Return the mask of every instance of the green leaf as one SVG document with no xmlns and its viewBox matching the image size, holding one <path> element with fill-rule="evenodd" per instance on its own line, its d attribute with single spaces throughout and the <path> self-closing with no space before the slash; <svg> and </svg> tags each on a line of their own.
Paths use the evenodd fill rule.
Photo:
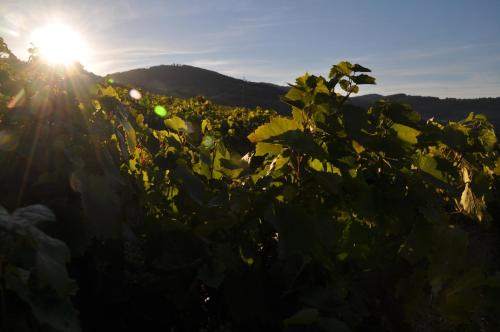
<svg viewBox="0 0 500 332">
<path fill-rule="evenodd" d="M 106 86 L 108 87 L 101 87 L 99 90 L 100 95 L 114 98 L 119 99 L 119 95 L 117 91 L 111 86 Z"/>
<path fill-rule="evenodd" d="M 7 224 L 8 237 L 4 232 L 0 232 L 0 256 L 8 260 L 3 262 L 3 266 L 10 266 L 8 270 L 2 272 L 6 288 L 13 292 L 30 307 L 34 316 L 41 324 L 49 327 L 55 331 L 74 332 L 80 331 L 76 310 L 72 306 L 70 297 L 76 293 L 76 283 L 70 279 L 66 270 L 66 264 L 69 260 L 70 256 L 69 250 L 63 242 L 47 235 L 36 227 L 44 226 L 44 222 L 54 222 L 54 216 L 49 209 L 40 205 L 22 208 L 16 211 L 9 217 L 4 209 L 0 207 L 0 230 Z M 11 253 L 1 252 L 6 249 Z"/>
<path fill-rule="evenodd" d="M 55 216 L 50 209 L 43 205 L 33 205 L 16 210 L 12 216 L 15 222 L 29 226 L 33 226 L 43 231 L 45 231 L 52 226 L 53 223 L 55 223 Z"/>
<path fill-rule="evenodd" d="M 500 157 L 497 157 L 496 161 L 495 162 L 494 173 L 496 176 L 500 176 Z"/>
<path fill-rule="evenodd" d="M 347 76 L 351 74 L 352 73 L 353 65 L 350 63 L 346 61 L 342 61 L 332 67 L 330 71 L 329 77 L 330 79 L 334 79 L 340 76 Z"/>
<path fill-rule="evenodd" d="M 351 77 L 352 81 L 357 84 L 376 84 L 375 79 L 375 78 L 365 74 L 359 74 L 361 75 L 353 76 Z"/>
<path fill-rule="evenodd" d="M 246 164 L 239 159 L 232 160 L 226 159 L 221 159 L 223 158 L 219 159 L 219 166 L 217 170 L 226 176 L 232 179 L 234 179 L 238 178 L 243 171 Z"/>
<path fill-rule="evenodd" d="M 307 101 L 306 98 L 306 93 L 297 87 L 293 86 L 292 87 L 282 99 L 282 101 L 290 105 L 298 108 L 301 109 L 305 107 Z"/>
<path fill-rule="evenodd" d="M 280 135 L 288 131 L 297 130 L 303 130 L 302 126 L 303 125 L 292 119 L 281 117 L 272 118 L 270 122 L 260 126 L 252 133 L 248 135 L 248 139 L 253 143 L 255 143 L 267 140 L 272 137 Z"/>
<path fill-rule="evenodd" d="M 243 252 L 242 248 L 240 246 L 239 252 L 241 260 L 246 264 L 246 265 L 251 266 L 255 263 L 255 260 L 251 257 L 247 257 Z"/>
<path fill-rule="evenodd" d="M 179 166 L 172 171 L 172 178 L 179 184 L 182 189 L 182 192 L 187 193 L 190 198 L 195 202 L 200 205 L 204 202 L 206 195 L 206 189 L 204 184 L 199 177 L 195 175 L 189 170 L 184 166 Z"/>
<path fill-rule="evenodd" d="M 125 134 L 129 154 L 133 154 L 136 148 L 137 142 L 136 133 L 128 118 L 128 113 L 126 109 L 121 105 L 119 105 L 118 110 L 117 119 L 121 125 Z"/>
<path fill-rule="evenodd" d="M 210 149 L 215 145 L 215 141 L 213 137 L 209 135 L 205 135 L 202 140 L 201 145 L 207 149 Z"/>
<path fill-rule="evenodd" d="M 271 137 L 265 141 L 267 142 L 286 146 L 295 151 L 303 153 L 308 155 L 322 160 L 326 158 L 327 156 L 326 152 L 315 142 L 313 136 L 309 132 L 305 132 L 298 130 L 291 130 L 283 133 L 277 136 Z"/>
<path fill-rule="evenodd" d="M 354 150 L 357 154 L 361 154 L 362 152 L 366 150 L 365 147 L 355 140 L 352 140 L 352 146 Z"/>
<path fill-rule="evenodd" d="M 424 172 L 441 181 L 445 183 L 450 183 L 458 177 L 458 173 L 454 167 L 448 161 L 438 157 L 434 157 L 430 155 L 423 155 L 418 158 L 418 167 Z"/>
<path fill-rule="evenodd" d="M 81 184 L 77 190 L 81 195 L 83 212 L 87 223 L 86 228 L 88 233 L 82 232 L 74 243 L 69 244 L 74 251 L 74 246 L 83 246 L 86 244 L 76 244 L 79 242 L 86 242 L 90 237 L 107 238 L 117 238 L 121 233 L 121 218 L 119 190 L 121 189 L 121 178 L 116 178 L 110 174 L 100 175 L 87 173 L 82 170 L 74 173 L 74 177 Z"/>
<path fill-rule="evenodd" d="M 395 123 L 391 126 L 391 129 L 395 131 L 399 139 L 408 144 L 413 145 L 417 144 L 418 140 L 417 138 L 420 133 L 421 132 L 415 129 L 401 124 Z"/>
<path fill-rule="evenodd" d="M 295 121 L 300 124 L 306 123 L 308 118 L 304 111 L 303 110 L 296 107 L 293 107 L 292 110 L 292 116 Z"/>
<path fill-rule="evenodd" d="M 327 83 L 323 77 L 320 77 L 316 78 L 316 83 L 314 89 L 314 101 L 316 104 L 320 104 L 328 101 L 329 95 L 330 97 L 330 92 L 328 88 Z"/>
<path fill-rule="evenodd" d="M 344 90 L 344 91 L 349 92 L 350 88 L 350 83 L 349 81 L 345 79 L 341 79 L 339 82 L 340 87 Z"/>
<path fill-rule="evenodd" d="M 466 127 L 461 125 L 457 123 L 451 123 L 444 128 L 444 129 L 439 132 L 439 140 L 451 148 L 456 149 L 462 149 L 469 146 L 468 139 L 469 135 L 468 135 Z"/>
<path fill-rule="evenodd" d="M 496 146 L 497 142 L 497 137 L 496 139 L 495 131 L 492 129 L 482 129 L 479 134 L 479 138 L 485 149 L 485 150 L 489 152 L 494 150 Z"/>
<path fill-rule="evenodd" d="M 164 123 L 166 127 L 175 131 L 187 131 L 188 127 L 185 121 L 179 117 L 174 115 L 171 118 L 164 120 Z"/>
<path fill-rule="evenodd" d="M 409 105 L 392 102 L 382 100 L 376 103 L 376 107 L 381 109 L 383 111 L 384 115 L 391 119 L 394 122 L 409 126 L 413 126 L 421 121 L 421 117 L 419 113 L 415 112 Z"/>
<path fill-rule="evenodd" d="M 204 133 L 207 131 L 211 131 L 212 130 L 212 126 L 210 120 L 204 118 L 201 124 L 201 132 Z"/>
<path fill-rule="evenodd" d="M 471 188 L 470 183 L 466 183 L 460 199 L 460 205 L 464 212 L 468 215 L 475 219 L 476 219 L 480 222 L 491 219 L 487 211 L 487 207 L 483 196 L 478 198 L 473 192 Z"/>
<path fill-rule="evenodd" d="M 371 70 L 358 64 L 354 64 L 352 68 L 353 71 L 356 72 L 371 72 Z"/>
</svg>

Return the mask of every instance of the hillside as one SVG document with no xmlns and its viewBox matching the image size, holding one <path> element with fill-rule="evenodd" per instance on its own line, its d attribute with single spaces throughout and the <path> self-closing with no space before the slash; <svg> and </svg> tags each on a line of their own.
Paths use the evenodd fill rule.
<svg viewBox="0 0 500 332">
<path fill-rule="evenodd" d="M 370 94 L 351 98 L 351 103 L 365 108 L 370 106 L 378 100 L 383 98 L 391 101 L 403 103 L 411 105 L 415 111 L 419 112 L 425 118 L 435 117 L 444 120 L 456 120 L 464 118 L 471 112 L 485 114 L 491 122 L 497 125 L 500 124 L 500 98 L 485 98 L 465 99 L 449 98 L 441 99 L 436 97 L 420 96 L 414 96 L 403 94 L 399 94 L 384 96 L 377 94 Z"/>
<path fill-rule="evenodd" d="M 274 109 L 281 113 L 286 113 L 289 107 L 278 98 L 287 92 L 286 87 L 265 83 L 256 83 L 229 77 L 213 71 L 186 65 L 163 65 L 144 69 L 137 69 L 109 75 L 119 84 L 128 84 L 140 87 L 151 92 L 182 98 L 189 98 L 202 95 L 218 104 L 254 108 L 258 106 Z"/>
<path fill-rule="evenodd" d="M 273 109 L 284 115 L 289 112 L 290 107 L 279 100 L 286 93 L 288 87 L 265 83 L 250 82 L 234 78 L 209 70 L 186 65 L 162 65 L 144 69 L 136 69 L 109 75 L 118 83 L 140 87 L 151 92 L 169 95 L 182 98 L 189 98 L 199 95 L 203 95 L 217 104 L 233 106 L 241 106 L 253 108 L 257 106 Z M 484 113 L 497 127 L 500 123 L 500 97 L 494 98 L 461 99 L 414 96 L 403 94 L 384 96 L 377 94 L 369 94 L 350 98 L 352 104 L 366 108 L 372 105 L 376 101 L 382 98 L 409 104 L 425 118 L 434 117 L 445 120 L 458 120 L 466 117 L 469 112 Z"/>
</svg>

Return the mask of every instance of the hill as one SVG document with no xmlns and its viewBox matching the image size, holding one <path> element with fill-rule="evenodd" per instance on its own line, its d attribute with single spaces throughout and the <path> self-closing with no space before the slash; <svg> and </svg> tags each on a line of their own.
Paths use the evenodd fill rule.
<svg viewBox="0 0 500 332">
<path fill-rule="evenodd" d="M 198 95 L 202 95 L 220 105 L 239 106 L 254 108 L 258 106 L 273 109 L 282 114 L 289 113 L 289 106 L 279 100 L 289 88 L 268 83 L 249 82 L 231 77 L 209 70 L 186 65 L 162 65 L 144 69 L 138 69 L 110 74 L 117 83 L 136 86 L 151 92 L 182 98 L 190 98 Z M 465 118 L 469 112 L 484 113 L 496 126 L 500 125 L 500 97 L 494 98 L 487 98 L 465 99 L 428 97 L 399 94 L 384 96 L 377 94 L 370 94 L 350 98 L 352 104 L 363 107 L 368 107 L 378 100 L 383 98 L 409 104 L 425 118 L 434 117 L 445 120 L 457 120 Z"/>
<path fill-rule="evenodd" d="M 383 99 L 408 104 L 412 106 L 414 110 L 418 112 L 425 118 L 435 117 L 442 120 L 457 120 L 465 118 L 471 112 L 485 114 L 491 122 L 498 126 L 500 123 L 500 98 L 483 98 L 467 99 L 447 98 L 441 99 L 436 97 L 420 96 L 414 96 L 403 94 L 399 94 L 384 96 L 377 94 L 370 94 L 351 98 L 350 101 L 354 105 L 366 108 L 372 105 L 378 100 Z"/>
<path fill-rule="evenodd" d="M 118 84 L 128 84 L 140 87 L 151 92 L 182 98 L 189 98 L 202 95 L 218 104 L 254 108 L 258 106 L 274 109 L 281 113 L 286 113 L 289 107 L 279 99 L 289 88 L 267 83 L 256 83 L 234 78 L 209 70 L 186 65 L 162 65 L 144 69 L 136 69 L 124 72 L 116 73 L 110 75 Z"/>
</svg>

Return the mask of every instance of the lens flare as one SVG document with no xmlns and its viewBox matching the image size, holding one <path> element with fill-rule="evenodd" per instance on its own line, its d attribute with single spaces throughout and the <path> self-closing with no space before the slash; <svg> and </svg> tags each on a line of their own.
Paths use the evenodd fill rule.
<svg viewBox="0 0 500 332">
<path fill-rule="evenodd" d="M 154 111 L 158 116 L 163 117 L 167 116 L 168 113 L 166 109 L 165 108 L 165 107 L 158 105 L 159 106 L 155 106 Z"/>
<path fill-rule="evenodd" d="M 136 100 L 138 100 L 142 98 L 142 97 L 141 93 L 137 90 L 135 89 L 131 89 L 129 93 L 130 97 Z"/>
<path fill-rule="evenodd" d="M 10 109 L 23 105 L 26 99 L 25 97 L 26 95 L 25 90 L 23 87 L 16 95 L 15 97 L 14 97 L 8 102 L 7 107 Z"/>
</svg>

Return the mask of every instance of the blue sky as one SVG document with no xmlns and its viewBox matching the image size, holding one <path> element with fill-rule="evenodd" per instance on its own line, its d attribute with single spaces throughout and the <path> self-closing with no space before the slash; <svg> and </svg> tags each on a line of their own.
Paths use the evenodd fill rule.
<svg viewBox="0 0 500 332">
<path fill-rule="evenodd" d="M 173 63 L 193 65 L 214 70 L 232 76 L 249 80 L 285 84 L 306 71 L 325 75 L 332 64 L 345 59 L 371 68 L 378 83 L 375 87 L 363 88 L 361 92 L 386 94 L 401 93 L 462 98 L 500 96 L 500 0 L 418 0 L 363 0 L 353 1 L 321 0 L 141 0 L 65 0 L 0 0 L 0 33 L 15 53 L 24 59 L 32 30 L 55 19 L 71 25 L 82 34 L 92 50 L 90 56 L 84 64 L 86 68 L 101 75 L 134 68 Z"/>
</svg>

